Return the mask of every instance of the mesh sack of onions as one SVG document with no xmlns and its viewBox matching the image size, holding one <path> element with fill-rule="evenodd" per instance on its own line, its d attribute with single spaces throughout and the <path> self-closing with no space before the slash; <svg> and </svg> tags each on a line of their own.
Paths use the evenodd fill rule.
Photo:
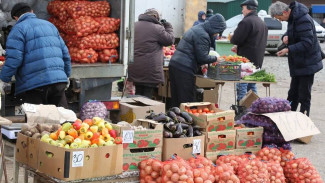
<svg viewBox="0 0 325 183">
<path fill-rule="evenodd" d="M 238 176 L 240 180 L 240 182 L 259 182 L 268 183 L 270 182 L 269 178 L 269 174 L 267 169 L 267 165 L 263 162 L 257 159 L 253 159 L 251 160 L 247 160 L 240 164 L 238 170 Z"/>
<path fill-rule="evenodd" d="M 67 34 L 73 35 L 77 35 L 79 37 L 86 36 L 97 32 L 100 26 L 100 23 L 99 23 L 93 18 L 89 16 L 82 16 L 75 19 L 71 18 L 69 19 L 65 22 L 65 26 L 63 27 L 63 31 Z"/>
<path fill-rule="evenodd" d="M 94 20 L 98 22 L 100 25 L 100 26 L 97 32 L 99 34 L 105 34 L 114 32 L 118 30 L 120 26 L 120 19 L 113 18 L 107 17 L 94 17 Z"/>
<path fill-rule="evenodd" d="M 261 113 L 268 113 L 279 112 L 290 111 L 291 109 L 290 102 L 284 99 L 279 99 L 271 97 L 266 97 L 264 98 L 260 98 L 253 102 L 250 108 L 250 110 L 251 112 L 260 114 Z"/>
<path fill-rule="evenodd" d="M 94 117 L 106 118 L 107 114 L 107 110 L 105 105 L 101 102 L 97 101 L 91 101 L 84 103 L 81 108 L 80 115 L 82 121 L 86 119 L 92 119 Z"/>
<path fill-rule="evenodd" d="M 215 181 L 219 183 L 226 183 L 230 182 L 235 183 L 240 183 L 240 181 L 238 177 L 235 174 L 232 166 L 229 165 L 224 163 L 218 163 L 216 167 L 215 168 Z"/>
<path fill-rule="evenodd" d="M 74 47 L 69 47 L 69 52 L 71 57 L 71 61 L 79 63 L 93 63 L 97 62 L 98 58 L 98 53 L 94 50 L 92 48 L 86 49 L 81 49 Z"/>
<path fill-rule="evenodd" d="M 161 183 L 162 163 L 161 161 L 154 159 L 148 159 L 140 162 L 139 166 L 140 174 L 140 183 L 147 183 L 152 182 Z"/>
<path fill-rule="evenodd" d="M 101 17 L 108 17 L 110 13 L 110 4 L 106 1 L 74 1 L 76 2 L 71 1 L 70 3 L 69 1 L 65 9 L 71 18 L 77 18 L 82 16 Z"/>
<path fill-rule="evenodd" d="M 180 182 L 187 183 L 194 183 L 193 172 L 192 168 L 191 167 L 188 163 L 188 162 L 178 157 L 174 158 L 176 159 L 173 159 L 163 162 L 162 175 L 162 183 L 182 183 Z"/>
<path fill-rule="evenodd" d="M 237 173 L 239 165 L 241 164 L 243 160 L 240 156 L 232 155 L 223 155 L 225 156 L 221 156 L 216 160 L 216 164 L 220 164 L 224 163 L 232 167 L 233 167 L 235 173 Z"/>
<path fill-rule="evenodd" d="M 267 169 L 269 174 L 270 183 L 283 183 L 287 182 L 285 180 L 284 172 L 283 169 L 279 163 L 272 161 L 270 162 L 263 162 L 267 165 Z"/>
<path fill-rule="evenodd" d="M 98 50 L 99 60 L 100 62 L 107 63 L 110 61 L 112 62 L 110 63 L 116 63 L 118 60 L 119 56 L 117 50 L 118 49 L 104 49 L 99 51 Z"/>
<path fill-rule="evenodd" d="M 264 161 L 276 162 L 276 163 L 280 164 L 281 160 L 281 153 L 279 149 L 275 148 L 263 147 L 265 148 L 263 148 L 257 152 L 257 153 L 256 157 Z"/>
</svg>

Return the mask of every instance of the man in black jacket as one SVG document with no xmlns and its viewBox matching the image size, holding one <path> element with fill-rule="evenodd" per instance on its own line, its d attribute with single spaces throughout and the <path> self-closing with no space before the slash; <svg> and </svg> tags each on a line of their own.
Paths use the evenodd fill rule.
<svg viewBox="0 0 325 183">
<path fill-rule="evenodd" d="M 217 57 L 209 55 L 211 40 L 210 38 L 224 31 L 226 27 L 225 19 L 222 15 L 218 14 L 210 17 L 208 21 L 193 27 L 186 32 L 184 34 L 181 40 L 178 45 L 176 50 L 171 59 L 169 66 L 169 76 L 171 85 L 172 105 L 174 107 L 179 107 L 180 103 L 189 102 L 194 102 L 195 80 L 195 74 L 200 66 L 205 64 L 209 64 L 217 61 Z"/>
<path fill-rule="evenodd" d="M 235 45 L 233 49 L 239 56 L 243 56 L 247 58 L 258 68 L 262 68 L 267 39 L 268 31 L 267 27 L 263 20 L 257 16 L 257 12 L 258 4 L 257 0 L 247 0 L 241 3 L 242 11 L 244 17 L 242 21 L 238 25 L 231 39 L 231 43 Z M 245 95 L 249 90 L 251 90 L 256 93 L 257 93 L 256 83 L 238 83 L 237 86 L 237 101 L 239 102 Z"/>
<path fill-rule="evenodd" d="M 288 94 L 288 99 L 291 103 L 291 110 L 296 111 L 299 103 L 301 104 L 300 111 L 301 112 L 309 116 L 311 100 L 311 90 L 314 79 L 314 74 L 323 68 L 322 60 L 323 58 L 321 49 L 317 37 L 314 23 L 312 17 L 308 14 L 309 10 L 306 6 L 298 2 L 292 2 L 289 6 L 286 4 L 278 1 L 269 7 L 269 14 L 281 21 L 288 21 L 288 26 L 287 31 L 282 38 L 283 43 L 287 44 L 287 48 L 283 49 L 277 53 L 278 56 L 282 56 L 288 53 L 288 60 L 291 79 L 290 88 Z"/>
</svg>

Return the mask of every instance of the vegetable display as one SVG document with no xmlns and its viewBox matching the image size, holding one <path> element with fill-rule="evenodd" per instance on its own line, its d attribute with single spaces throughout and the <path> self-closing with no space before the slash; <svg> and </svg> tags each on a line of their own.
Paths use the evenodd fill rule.
<svg viewBox="0 0 325 183">
<path fill-rule="evenodd" d="M 264 69 L 259 71 L 258 71 L 248 76 L 243 77 L 243 80 L 250 81 L 257 81 L 272 82 L 276 82 L 275 75 L 271 73 L 267 73 Z"/>
</svg>

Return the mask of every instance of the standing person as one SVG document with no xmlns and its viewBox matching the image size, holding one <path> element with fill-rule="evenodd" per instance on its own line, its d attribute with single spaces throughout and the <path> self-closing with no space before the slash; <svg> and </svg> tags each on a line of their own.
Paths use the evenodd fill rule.
<svg viewBox="0 0 325 183">
<path fill-rule="evenodd" d="M 179 107 L 180 103 L 189 102 L 194 102 L 195 82 L 195 74 L 200 66 L 205 64 L 209 64 L 217 61 L 217 57 L 209 55 L 211 40 L 211 36 L 216 35 L 226 29 L 226 25 L 224 17 L 219 14 L 213 16 L 206 22 L 193 27 L 186 32 L 184 34 L 177 47 L 177 48 L 172 57 L 169 66 L 169 75 L 170 79 L 171 89 L 172 107 Z"/>
<path fill-rule="evenodd" d="M 317 37 L 314 23 L 312 17 L 308 14 L 309 10 L 305 5 L 295 1 L 288 5 L 279 1 L 278 1 L 269 6 L 269 14 L 281 21 L 288 21 L 287 31 L 282 38 L 283 43 L 288 47 L 281 50 L 276 55 L 281 56 L 288 54 L 288 61 L 291 79 L 290 88 L 288 92 L 288 99 L 291 103 L 291 110 L 296 112 L 299 102 L 301 105 L 300 112 L 305 113 L 308 117 L 310 113 L 311 97 L 311 90 L 314 80 L 314 74 L 323 68 L 322 59 L 322 52 Z"/>
<path fill-rule="evenodd" d="M 194 22 L 193 26 L 195 26 L 205 22 L 206 20 L 206 15 L 204 11 L 199 11 L 198 14 L 198 20 Z"/>
<path fill-rule="evenodd" d="M 129 80 L 133 82 L 136 88 L 135 94 L 145 96 L 152 99 L 154 89 L 161 83 L 164 83 L 163 62 L 163 46 L 167 46 L 172 45 L 174 41 L 174 37 L 172 25 L 165 20 L 160 20 L 159 12 L 155 9 L 147 9 L 144 14 L 139 15 L 139 21 L 135 23 L 134 56 L 134 63 L 129 65 L 128 70 Z"/>
<path fill-rule="evenodd" d="M 268 31 L 267 27 L 263 20 L 260 19 L 257 14 L 258 3 L 257 0 L 247 0 L 241 3 L 242 11 L 244 17 L 242 21 L 238 25 L 230 41 L 234 46 L 232 50 L 239 55 L 247 58 L 258 68 L 262 68 L 267 39 Z M 251 90 L 256 93 L 257 93 L 256 83 L 237 83 L 237 102 L 239 102 L 246 94 L 249 90 Z"/>
<path fill-rule="evenodd" d="M 213 17 L 213 10 L 212 9 L 208 9 L 206 13 L 206 20 L 208 20 L 212 15 Z"/>
<path fill-rule="evenodd" d="M 2 69 L 0 77 L 2 85 L 11 81 L 13 75 L 15 78 L 15 95 L 20 95 L 23 99 L 24 102 L 35 104 L 53 104 L 57 106 L 68 107 L 65 91 L 71 71 L 71 61 L 69 52 L 56 27 L 48 21 L 38 19 L 29 5 L 25 3 L 18 3 L 11 9 L 11 17 L 17 21 L 9 34 L 6 44 L 6 61 Z"/>
</svg>

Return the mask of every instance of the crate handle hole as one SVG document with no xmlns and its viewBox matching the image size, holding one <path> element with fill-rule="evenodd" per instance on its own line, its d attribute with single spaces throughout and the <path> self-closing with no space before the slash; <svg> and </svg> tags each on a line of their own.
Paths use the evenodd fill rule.
<svg viewBox="0 0 325 183">
<path fill-rule="evenodd" d="M 90 156 L 88 154 L 86 157 L 86 160 L 89 160 L 90 158 Z"/>
<path fill-rule="evenodd" d="M 247 132 L 247 135 L 254 135 L 254 132 Z"/>
<path fill-rule="evenodd" d="M 105 158 L 109 158 L 110 157 L 110 153 L 106 153 Z"/>
</svg>

